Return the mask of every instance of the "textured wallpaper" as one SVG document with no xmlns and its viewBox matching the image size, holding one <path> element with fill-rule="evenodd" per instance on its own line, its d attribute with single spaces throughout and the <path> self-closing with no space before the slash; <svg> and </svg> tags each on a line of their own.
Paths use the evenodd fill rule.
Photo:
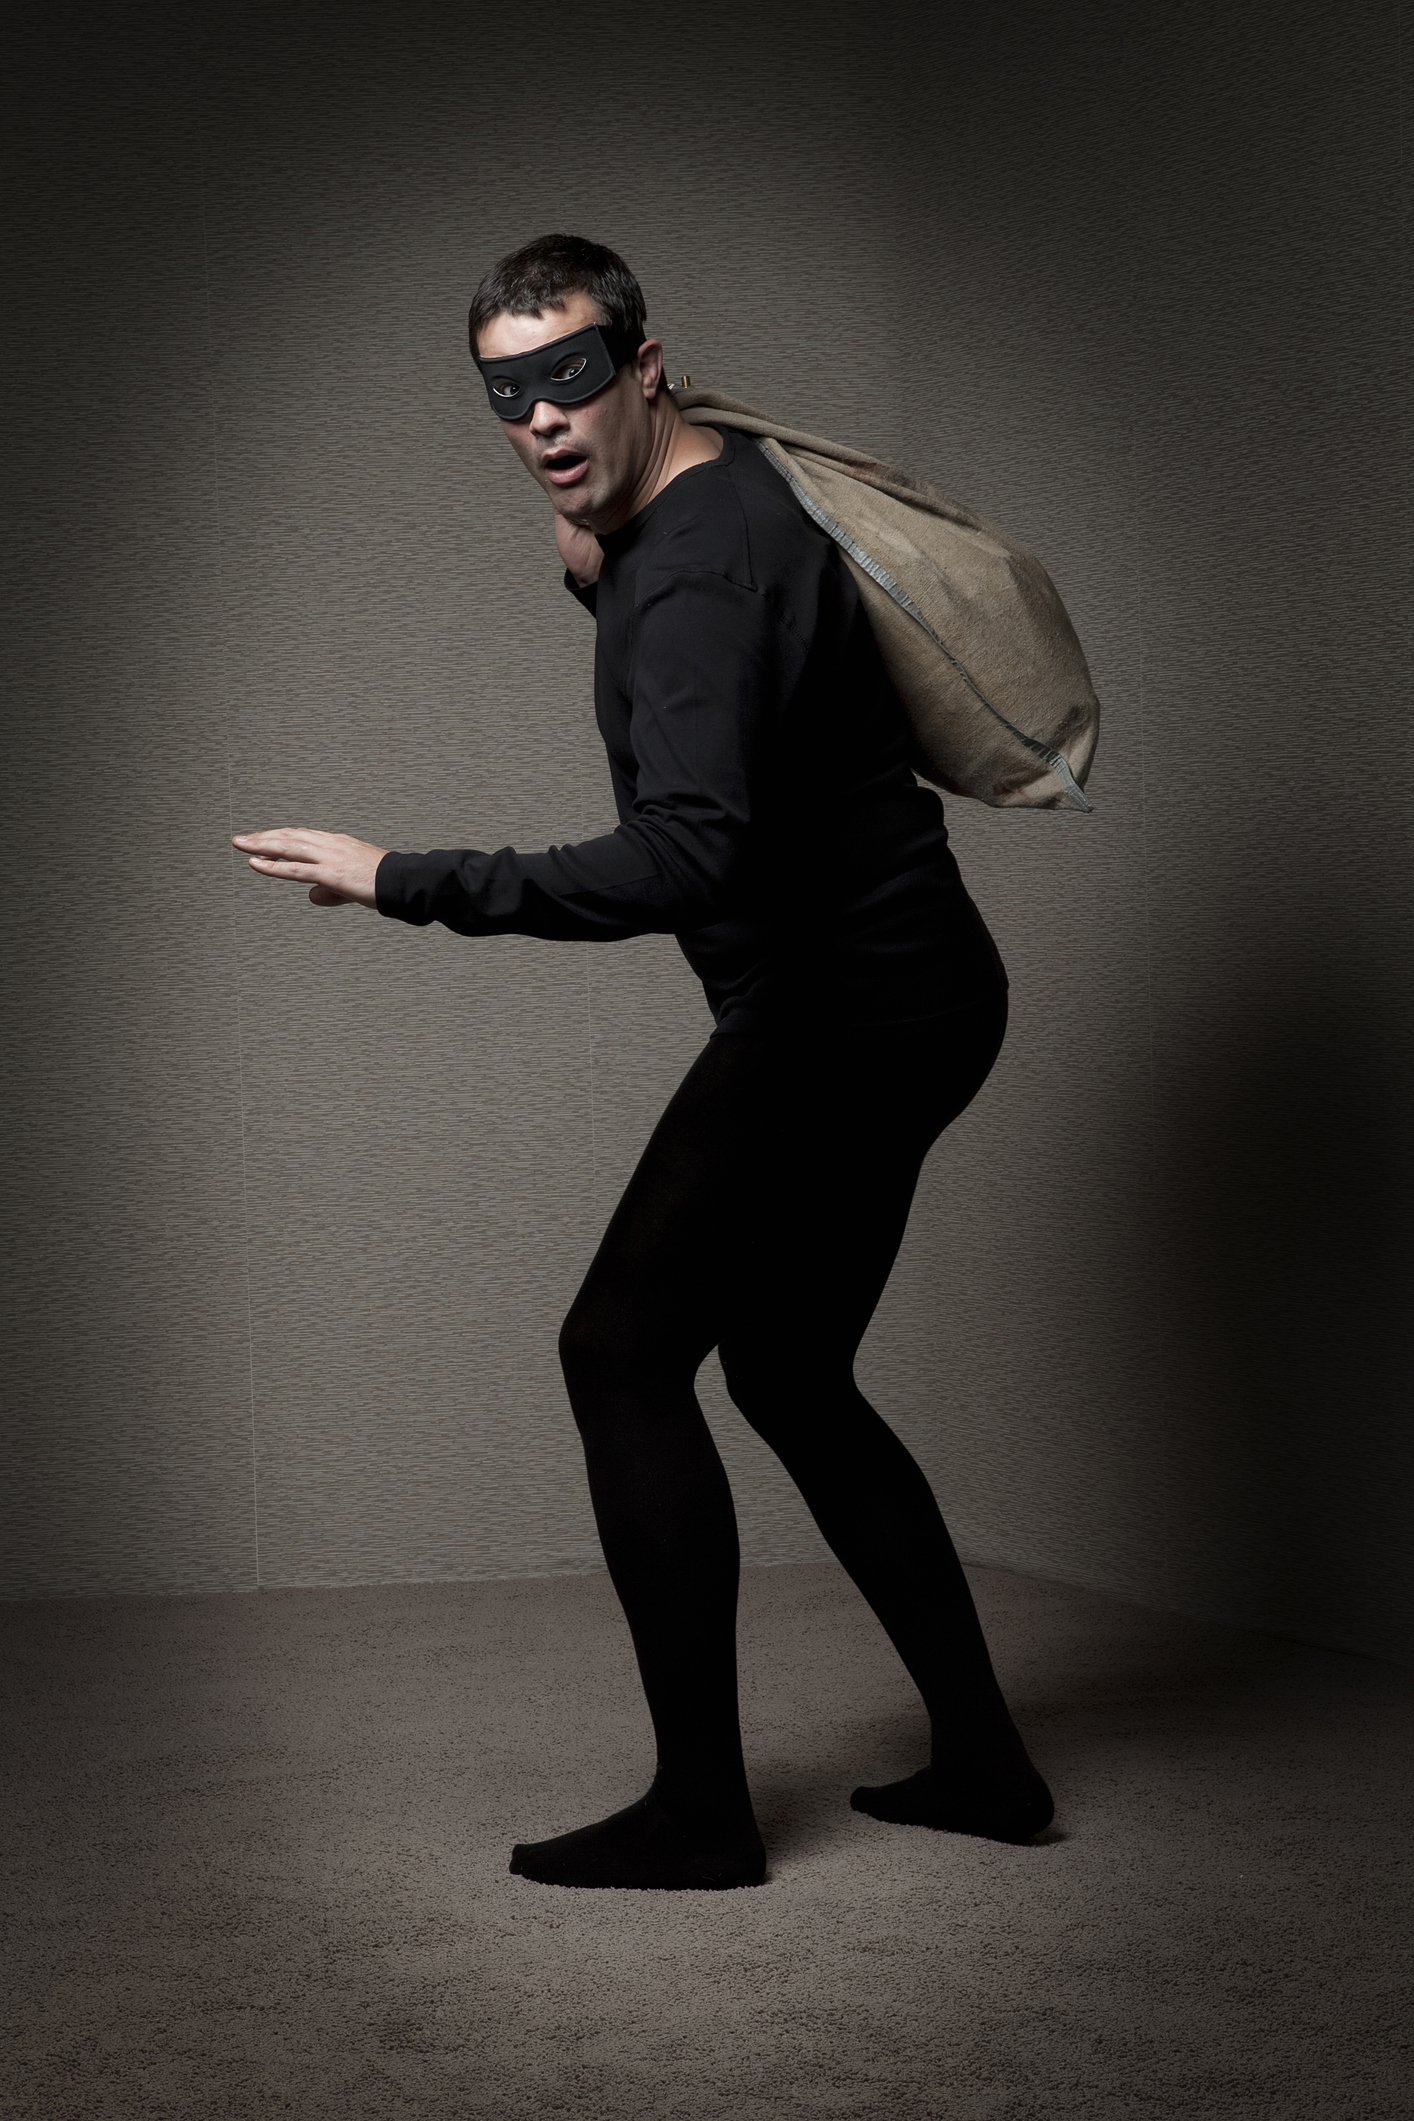
<svg viewBox="0 0 1414 2121">
<path fill-rule="evenodd" d="M 6 1358 L 0 1595 L 225 1588 L 590 1569 L 598 1555 L 555 1353 L 555 1330 L 638 1150 L 709 1024 L 674 946 L 473 942 L 310 906 L 230 860 L 231 826 L 318 824 L 398 846 L 544 844 L 602 829 L 612 810 L 590 705 L 591 623 L 560 587 L 545 507 L 479 403 L 463 335 L 468 293 L 493 256 L 555 225 L 613 242 L 637 267 L 672 368 L 899 459 L 1031 542 L 1068 599 L 1106 707 L 1091 818 L 949 808 L 959 859 L 1012 970 L 1013 1030 L 995 1077 L 934 1155 L 860 1374 L 924 1463 L 968 1556 L 1216 1616 L 1401 1655 L 1414 1646 L 1405 1294 L 1409 1283 L 1408 381 L 1395 6 L 972 9 L 785 5 L 652 16 L 615 3 L 512 39 L 485 9 L 417 4 L 49 9 L 22 37 L 9 208 L 19 269 L 6 339 Z M 790 1483 L 729 1407 L 711 1363 L 702 1390 L 735 1486 L 748 1560 L 799 1560 L 822 1550 Z"/>
</svg>

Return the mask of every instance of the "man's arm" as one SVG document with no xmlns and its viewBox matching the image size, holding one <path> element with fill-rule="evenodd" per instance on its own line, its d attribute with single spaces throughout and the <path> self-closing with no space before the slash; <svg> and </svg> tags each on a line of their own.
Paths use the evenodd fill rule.
<svg viewBox="0 0 1414 2121">
<path fill-rule="evenodd" d="M 739 913 L 750 891 L 760 806 L 775 784 L 781 716 L 800 676 L 806 648 L 764 596 L 704 569 L 669 577 L 640 606 L 635 642 L 631 734 L 637 785 L 631 811 L 612 834 L 531 854 L 453 850 L 386 855 L 377 875 L 377 908 L 417 926 L 435 920 L 462 934 L 522 933 L 550 939 L 611 940 L 643 933 L 686 933 Z"/>
<path fill-rule="evenodd" d="M 512 848 L 395 853 L 336 835 L 290 830 L 242 836 L 237 843 L 263 875 L 310 883 L 313 903 L 332 906 L 352 899 L 415 926 L 436 921 L 465 936 L 515 933 L 556 940 L 614 940 L 646 933 L 687 933 L 738 913 L 749 890 L 760 802 L 776 777 L 771 764 L 782 713 L 800 677 L 805 646 L 760 594 L 707 570 L 693 570 L 665 579 L 639 610 L 631 734 L 638 785 L 631 813 L 613 833 L 527 855 Z"/>
</svg>

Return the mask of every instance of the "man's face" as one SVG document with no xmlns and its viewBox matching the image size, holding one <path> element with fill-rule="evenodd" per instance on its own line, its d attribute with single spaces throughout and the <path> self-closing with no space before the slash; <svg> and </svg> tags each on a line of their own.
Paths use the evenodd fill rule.
<svg viewBox="0 0 1414 2121">
<path fill-rule="evenodd" d="M 555 510 L 572 523 L 607 531 L 626 519 L 626 508 L 641 476 L 652 442 L 652 414 L 644 383 L 656 380 L 658 360 L 651 358 L 649 378 L 634 361 L 619 370 L 613 382 L 592 397 L 568 406 L 540 399 L 522 419 L 501 423 L 517 454 L 550 497 Z M 601 321 L 590 297 L 573 292 L 538 316 L 496 315 L 480 332 L 476 351 L 482 357 L 510 357 Z"/>
</svg>

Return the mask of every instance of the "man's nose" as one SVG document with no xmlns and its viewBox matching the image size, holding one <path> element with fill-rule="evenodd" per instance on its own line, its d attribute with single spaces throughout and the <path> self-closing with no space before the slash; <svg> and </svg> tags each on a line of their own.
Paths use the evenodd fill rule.
<svg viewBox="0 0 1414 2121">
<path fill-rule="evenodd" d="M 534 405 L 530 418 L 530 428 L 533 433 L 542 437 L 563 428 L 568 424 L 563 409 L 552 400 L 540 399 Z"/>
</svg>

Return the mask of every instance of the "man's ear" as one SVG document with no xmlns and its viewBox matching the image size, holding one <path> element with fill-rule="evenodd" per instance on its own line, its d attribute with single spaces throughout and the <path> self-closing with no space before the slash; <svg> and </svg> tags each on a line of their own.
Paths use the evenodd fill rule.
<svg viewBox="0 0 1414 2121">
<path fill-rule="evenodd" d="M 645 397 L 650 404 L 655 402 L 662 386 L 663 348 L 660 341 L 650 338 L 641 343 L 634 358 L 637 364 L 641 388 Z"/>
</svg>

